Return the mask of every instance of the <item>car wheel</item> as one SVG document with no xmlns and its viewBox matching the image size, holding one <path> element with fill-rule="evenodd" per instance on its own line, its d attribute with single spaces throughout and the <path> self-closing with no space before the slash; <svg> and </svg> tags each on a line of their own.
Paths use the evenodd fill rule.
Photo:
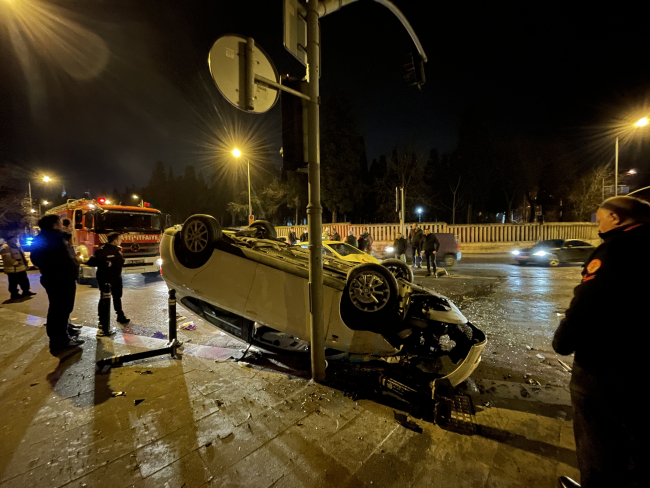
<svg viewBox="0 0 650 488">
<path fill-rule="evenodd" d="M 211 256 L 214 248 L 214 243 L 222 238 L 222 233 L 221 226 L 213 216 L 197 214 L 190 217 L 184 222 L 181 232 L 175 236 L 175 253 L 177 258 L 182 265 L 188 268 L 197 268 L 204 265 Z"/>
<path fill-rule="evenodd" d="M 516 264 L 518 264 L 520 266 L 524 266 L 529 262 L 527 261 L 517 261 Z"/>
<path fill-rule="evenodd" d="M 451 267 L 455 264 L 456 260 L 453 256 L 449 255 L 448 255 L 444 257 L 444 262 L 447 267 Z"/>
<path fill-rule="evenodd" d="M 377 332 L 381 330 L 386 320 L 394 315 L 396 306 L 399 301 L 397 280 L 389 270 L 382 265 L 374 264 L 362 264 L 354 268 L 349 272 L 346 285 L 341 298 L 341 317 L 348 327 L 354 330 L 367 330 Z"/>
<path fill-rule="evenodd" d="M 410 283 L 414 283 L 414 275 L 412 269 L 404 262 L 398 259 L 387 259 L 382 261 L 382 265 L 387 268 L 396 279 L 402 279 Z"/>
<path fill-rule="evenodd" d="M 258 229 L 256 237 L 261 238 L 271 238 L 276 239 L 277 235 L 276 231 L 273 225 L 267 221 L 262 220 L 258 220 L 253 222 L 249 226 L 249 228 Z"/>
<path fill-rule="evenodd" d="M 559 257 L 556 255 L 551 255 L 548 262 L 548 265 L 552 267 L 556 267 L 560 265 L 561 263 Z"/>
</svg>

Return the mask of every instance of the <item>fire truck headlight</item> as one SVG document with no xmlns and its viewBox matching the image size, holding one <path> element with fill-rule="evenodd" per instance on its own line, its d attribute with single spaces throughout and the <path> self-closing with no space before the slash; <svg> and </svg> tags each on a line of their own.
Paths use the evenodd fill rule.
<svg viewBox="0 0 650 488">
<path fill-rule="evenodd" d="M 156 265 L 160 267 L 161 265 L 162 267 L 163 260 L 160 258 L 158 258 L 155 263 L 156 263 Z"/>
</svg>

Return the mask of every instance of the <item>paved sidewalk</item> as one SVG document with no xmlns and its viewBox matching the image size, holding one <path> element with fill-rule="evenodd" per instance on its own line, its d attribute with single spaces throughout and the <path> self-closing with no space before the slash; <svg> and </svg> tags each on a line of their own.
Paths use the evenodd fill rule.
<svg viewBox="0 0 650 488">
<path fill-rule="evenodd" d="M 95 329 L 84 327 L 82 335 L 86 340 L 81 353 L 60 358 L 49 355 L 43 319 L 0 306 L 0 464 L 0 487 L 141 487 L 170 488 L 219 487 L 430 487 L 555 487 L 558 474 L 577 475 L 568 396 L 542 387 L 477 379 L 477 390 L 469 390 L 475 409 L 476 435 L 465 435 L 416 419 L 423 431 L 421 435 L 396 423 L 393 408 L 368 400 L 353 401 L 340 391 L 315 384 L 286 370 L 278 361 L 267 361 L 264 366 L 229 360 L 238 350 L 189 345 L 181 361 L 163 357 L 129 364 L 102 375 L 95 374 L 95 360 L 117 353 L 122 354 L 161 346 L 165 341 L 126 334 L 96 340 Z M 127 396 L 112 396 L 122 390 Z"/>
</svg>

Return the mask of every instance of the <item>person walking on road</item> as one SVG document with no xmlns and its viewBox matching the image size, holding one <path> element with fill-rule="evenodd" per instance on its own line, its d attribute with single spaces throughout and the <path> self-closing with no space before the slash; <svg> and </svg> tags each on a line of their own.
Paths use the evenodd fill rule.
<svg viewBox="0 0 650 488">
<path fill-rule="evenodd" d="M 354 234 L 353 230 L 349 230 L 348 236 L 346 237 L 345 242 L 350 245 L 358 249 L 359 245 L 357 240 Z"/>
<path fill-rule="evenodd" d="M 0 254 L 2 258 L 4 271 L 7 275 L 9 284 L 9 291 L 11 300 L 18 300 L 22 298 L 28 298 L 37 294 L 30 291 L 30 284 L 27 275 L 28 264 L 27 260 L 16 235 L 10 235 L 6 243 L 0 247 Z M 19 286 L 22 291 L 22 295 L 18 293 Z"/>
<path fill-rule="evenodd" d="M 647 256 L 650 245 L 650 203 L 633 197 L 617 196 L 605 200 L 597 210 L 598 230 L 603 242 L 592 254 L 583 267 L 581 283 L 575 288 L 572 301 L 554 336 L 553 349 L 560 355 L 575 354 L 570 385 L 576 451 L 582 486 L 586 488 L 605 487 L 636 487 L 647 486 L 645 446 L 650 431 L 644 401 L 626 401 L 639 389 L 642 372 L 646 370 L 647 346 L 644 339 L 648 321 L 647 290 L 646 277 L 650 275 L 650 261 Z M 577 487 L 581 486 L 570 478 L 563 476 L 558 480 L 561 487 Z M 612 341 L 617 335 L 624 341 L 618 348 Z"/>
<path fill-rule="evenodd" d="M 431 269 L 433 267 L 433 276 L 437 279 L 437 273 L 436 254 L 440 247 L 440 243 L 436 235 L 432 233 L 428 228 L 424 233 L 424 237 L 422 241 L 422 246 L 423 252 L 425 256 L 427 265 L 427 276 L 432 276 Z"/>
<path fill-rule="evenodd" d="M 396 238 L 393 243 L 393 250 L 395 258 L 406 262 L 406 256 L 405 256 L 407 245 L 407 241 L 399 231 L 396 235 Z"/>
<path fill-rule="evenodd" d="M 422 262 L 421 254 L 422 248 L 421 248 L 423 237 L 422 231 L 419 227 L 418 224 L 414 224 L 409 234 L 409 241 L 412 247 L 413 261 L 412 268 L 421 268 L 421 260 Z"/>
<path fill-rule="evenodd" d="M 123 287 L 122 274 L 122 269 L 125 261 L 120 248 L 121 242 L 121 235 L 118 233 L 112 233 L 107 236 L 107 243 L 97 250 L 93 256 L 87 261 L 87 266 L 97 266 L 97 279 L 101 293 L 106 284 L 110 284 L 114 310 L 117 315 L 117 322 L 121 325 L 126 325 L 131 322 L 124 314 L 122 306 Z M 110 329 L 110 324 L 100 324 L 100 328 L 104 325 L 109 331 L 109 335 L 115 332 Z M 100 305 L 98 308 L 99 319 L 102 320 Z"/>
<path fill-rule="evenodd" d="M 46 331 L 49 338 L 51 353 L 55 355 L 70 349 L 78 347 L 85 342 L 77 338 L 80 327 L 70 324 L 69 319 L 74 307 L 79 264 L 74 251 L 65 238 L 62 228 L 62 224 L 59 215 L 46 215 L 37 222 L 42 232 L 34 239 L 31 249 L 31 261 L 41 270 L 41 283 L 45 289 L 48 296 L 49 304 L 47 315 Z"/>
</svg>

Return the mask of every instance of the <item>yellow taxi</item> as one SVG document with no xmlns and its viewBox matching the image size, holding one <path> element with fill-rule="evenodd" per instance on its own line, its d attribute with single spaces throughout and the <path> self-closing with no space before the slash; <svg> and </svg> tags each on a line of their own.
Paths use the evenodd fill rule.
<svg viewBox="0 0 650 488">
<path fill-rule="evenodd" d="M 350 262 L 359 263 L 370 263 L 381 264 L 380 260 L 367 253 L 363 252 L 351 245 L 340 241 L 322 240 L 324 256 L 330 256 Z M 295 245 L 306 249 L 310 244 L 304 242 Z"/>
</svg>

